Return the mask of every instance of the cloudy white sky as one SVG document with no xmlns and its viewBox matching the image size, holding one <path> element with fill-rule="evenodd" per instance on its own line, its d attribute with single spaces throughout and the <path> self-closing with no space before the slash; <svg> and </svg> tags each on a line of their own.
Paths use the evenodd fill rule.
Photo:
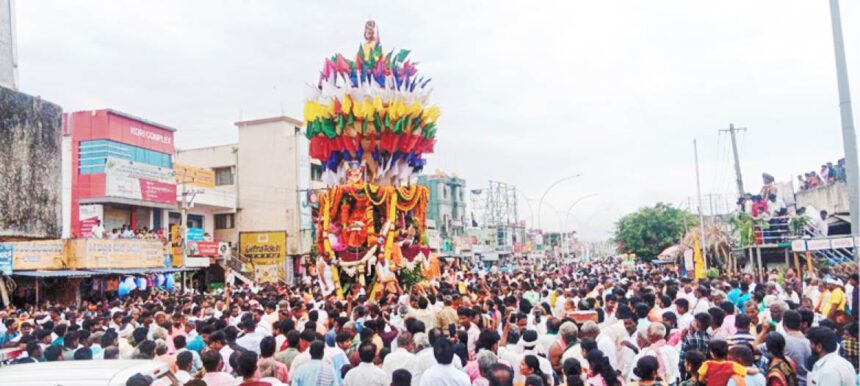
<svg viewBox="0 0 860 386">
<path fill-rule="evenodd" d="M 696 193 L 692 140 L 698 138 L 703 191 L 730 197 L 734 189 L 728 137 L 717 132 L 731 123 L 750 129 L 738 138 L 746 190 L 758 190 L 762 170 L 785 180 L 843 156 L 828 1 L 792 0 L 533 1 L 529 2 L 465 1 L 75 1 L 17 0 L 20 89 L 61 104 L 67 112 L 110 107 L 179 128 L 176 144 L 184 148 L 236 142 L 235 121 L 284 114 L 301 118 L 304 83 L 315 81 L 324 57 L 337 52 L 353 55 L 362 37 L 363 24 L 369 16 L 377 20 L 384 48 L 410 48 L 421 72 L 433 77 L 434 101 L 442 107 L 436 155 L 430 158 L 429 169 L 445 169 L 465 178 L 469 188 L 485 187 L 489 179 L 516 184 L 534 208 L 543 191 L 557 178 L 582 172 L 582 177 L 559 184 L 545 199 L 559 214 L 545 204 L 541 218 L 543 229 L 575 228 L 588 239 L 603 239 L 611 233 L 614 221 L 623 214 L 658 201 L 684 205 Z M 841 1 L 849 70 L 855 96 L 860 90 L 860 1 Z M 534 219 L 523 199 L 520 217 Z M 590 193 L 598 196 L 583 200 L 566 215 L 572 203 Z"/>
</svg>

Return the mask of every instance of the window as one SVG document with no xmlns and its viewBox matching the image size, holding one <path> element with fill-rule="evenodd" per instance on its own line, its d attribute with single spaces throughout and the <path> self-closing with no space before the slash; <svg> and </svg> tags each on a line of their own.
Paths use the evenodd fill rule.
<svg viewBox="0 0 860 386">
<path fill-rule="evenodd" d="M 312 181 L 321 181 L 323 170 L 323 169 L 321 165 L 311 164 L 310 176 Z"/>
<path fill-rule="evenodd" d="M 448 191 L 447 186 L 443 185 L 441 185 L 442 187 L 443 195 L 443 199 L 448 199 Z"/>
<path fill-rule="evenodd" d="M 215 178 L 215 182 L 216 186 L 229 185 L 233 185 L 234 183 L 233 175 L 233 171 L 232 167 L 222 167 L 220 168 L 214 168 Z"/>
<path fill-rule="evenodd" d="M 227 214 L 217 214 L 214 216 L 215 222 L 215 230 L 227 229 L 231 229 L 235 228 L 235 221 L 234 214 L 229 213 Z"/>
</svg>

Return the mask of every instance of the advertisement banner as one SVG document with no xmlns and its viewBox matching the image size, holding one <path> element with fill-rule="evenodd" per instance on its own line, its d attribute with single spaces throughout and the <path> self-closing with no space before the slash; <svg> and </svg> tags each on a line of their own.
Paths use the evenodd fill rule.
<svg viewBox="0 0 860 386">
<path fill-rule="evenodd" d="M 184 184 L 183 183 L 204 188 L 215 188 L 215 174 L 213 170 L 209 168 L 204 168 L 178 164 L 174 164 L 174 168 L 176 176 L 176 183 L 179 184 Z"/>
<path fill-rule="evenodd" d="M 188 242 L 189 241 L 203 241 L 204 239 L 204 230 L 201 228 L 188 228 L 186 236 Z"/>
<path fill-rule="evenodd" d="M 286 255 L 286 232 L 282 231 L 277 231 L 273 232 L 240 232 L 240 255 L 244 258 L 252 260 L 256 263 L 259 261 L 266 261 L 269 263 L 276 263 L 281 262 Z"/>
<path fill-rule="evenodd" d="M 283 266 L 282 264 L 255 264 L 254 269 L 255 281 L 261 283 L 276 283 L 284 277 Z"/>
<path fill-rule="evenodd" d="M 239 253 L 242 258 L 249 260 L 253 263 L 255 271 L 255 279 L 259 282 L 273 282 L 279 280 L 283 280 L 285 276 L 284 267 L 284 263 L 286 255 L 286 247 L 287 233 L 283 231 L 277 231 L 273 232 L 240 232 L 239 241 Z"/>
<path fill-rule="evenodd" d="M 184 263 L 182 260 L 183 256 L 183 240 L 181 234 L 181 226 L 177 224 L 171 224 L 170 227 L 170 251 L 172 259 L 173 267 L 182 267 Z"/>
<path fill-rule="evenodd" d="M 15 270 L 65 269 L 63 268 L 69 268 L 65 257 L 63 240 L 49 240 L 42 241 L 16 242 L 13 251 L 13 266 Z"/>
<path fill-rule="evenodd" d="M 212 241 L 189 241 L 188 244 L 187 256 L 204 257 L 215 257 L 219 256 L 219 243 Z"/>
<path fill-rule="evenodd" d="M 150 268 L 163 266 L 164 256 L 165 251 L 160 240 L 110 240 L 88 239 L 72 240 L 74 253 L 76 261 L 76 268 L 85 269 L 130 268 Z"/>
<path fill-rule="evenodd" d="M 5 275 L 11 275 L 13 272 L 13 255 L 14 243 L 0 243 L 0 273 L 3 273 Z"/>
<path fill-rule="evenodd" d="M 211 262 L 209 257 L 201 257 L 187 256 L 185 263 L 185 267 L 192 268 L 205 268 L 209 266 Z"/>
<path fill-rule="evenodd" d="M 172 204 L 176 203 L 176 179 L 174 170 L 111 157 L 107 157 L 105 169 L 105 195 L 111 197 L 125 198 Z"/>
<path fill-rule="evenodd" d="M 311 194 L 314 193 L 310 191 L 311 173 L 311 165 L 309 153 L 310 142 L 305 135 L 297 135 L 298 167 L 298 172 L 297 189 L 299 208 L 299 229 L 300 243 L 298 253 L 306 253 L 310 252 L 313 241 L 313 234 L 314 227 L 312 221 Z"/>
<path fill-rule="evenodd" d="M 81 234 L 84 237 L 91 237 L 92 228 L 97 225 L 98 221 L 103 221 L 103 217 L 104 213 L 103 206 L 99 204 L 93 205 L 81 205 L 79 208 L 79 214 Z"/>
</svg>

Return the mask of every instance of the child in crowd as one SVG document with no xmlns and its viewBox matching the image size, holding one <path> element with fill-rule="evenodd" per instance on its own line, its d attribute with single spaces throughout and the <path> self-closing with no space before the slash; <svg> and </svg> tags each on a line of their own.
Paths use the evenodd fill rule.
<svg viewBox="0 0 860 386">
<path fill-rule="evenodd" d="M 742 377 L 746 375 L 747 371 L 746 367 L 736 362 L 727 360 L 729 349 L 727 342 L 723 340 L 714 340 L 709 343 L 710 360 L 704 362 L 698 371 L 699 384 L 703 384 L 709 386 L 725 386 L 732 377 L 737 375 Z"/>
<path fill-rule="evenodd" d="M 684 364 L 685 370 L 687 374 L 690 374 L 690 378 L 680 383 L 680 386 L 698 386 L 703 384 L 699 382 L 699 370 L 705 360 L 705 356 L 698 351 L 691 351 L 686 354 Z"/>
<path fill-rule="evenodd" d="M 731 377 L 726 384 L 726 386 L 766 386 L 766 379 L 757 366 L 754 365 L 754 357 L 752 348 L 744 344 L 733 346 L 729 351 L 728 358 L 734 363 L 745 367 L 746 371 L 745 375 L 736 374 Z"/>
</svg>

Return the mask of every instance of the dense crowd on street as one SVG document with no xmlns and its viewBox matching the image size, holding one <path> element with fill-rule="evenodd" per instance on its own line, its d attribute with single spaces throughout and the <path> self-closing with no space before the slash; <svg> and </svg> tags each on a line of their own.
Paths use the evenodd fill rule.
<svg viewBox="0 0 860 386">
<path fill-rule="evenodd" d="M 321 296 L 320 284 L 237 286 L 215 293 L 136 291 L 121 299 L 92 299 L 77 306 L 47 302 L 0 310 L 0 346 L 22 348 L 25 352 L 12 363 L 129 359 L 147 359 L 165 362 L 183 385 L 406 386 L 570 385 L 611 386 L 624 385 L 855 386 L 858 372 L 858 277 L 856 267 L 848 265 L 807 272 L 802 279 L 792 268 L 759 278 L 747 273 L 725 274 L 720 278 L 693 280 L 657 266 L 610 261 L 551 264 L 536 268 L 524 259 L 514 270 L 485 272 L 453 264 L 445 266 L 440 278 L 404 289 L 392 286 L 377 294 L 356 284 L 342 295 Z M 149 385 L 153 380 L 139 374 L 128 380 L 128 385 Z"/>
</svg>

